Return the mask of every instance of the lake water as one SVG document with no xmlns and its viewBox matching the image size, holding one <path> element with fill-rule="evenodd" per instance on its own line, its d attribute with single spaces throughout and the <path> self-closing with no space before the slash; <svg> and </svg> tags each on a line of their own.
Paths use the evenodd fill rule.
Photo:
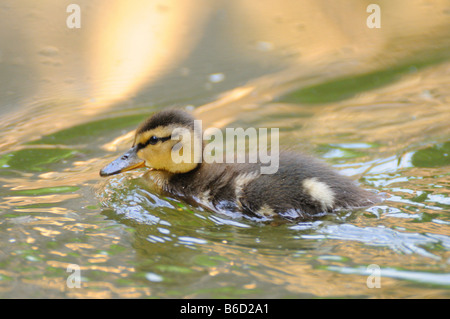
<svg viewBox="0 0 450 319">
<path fill-rule="evenodd" d="M 446 1 L 436 1 L 433 6 L 419 1 L 380 1 L 382 28 L 369 29 L 366 24 L 368 2 L 286 1 L 207 2 L 197 1 L 155 3 L 110 1 L 80 1 L 81 29 L 69 29 L 66 24 L 67 15 L 65 3 L 25 1 L 20 5 L 8 0 L 0 8 L 0 175 L 0 298 L 414 298 L 450 298 L 450 7 Z M 174 106 L 191 110 L 207 125 L 222 128 L 231 127 L 280 128 L 280 147 L 315 155 L 368 189 L 387 194 L 384 202 L 363 210 L 341 211 L 312 222 L 265 223 L 213 213 L 172 198 L 150 193 L 140 178 L 145 169 L 103 179 L 98 176 L 99 169 L 130 147 L 134 128 L 152 112 Z M 80 275 L 80 289 L 67 284 L 74 272 Z"/>
</svg>

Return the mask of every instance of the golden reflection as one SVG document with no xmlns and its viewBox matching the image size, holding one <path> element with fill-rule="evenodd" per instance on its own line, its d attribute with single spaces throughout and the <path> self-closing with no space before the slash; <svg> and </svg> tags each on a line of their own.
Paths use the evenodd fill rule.
<svg viewBox="0 0 450 319">
<path fill-rule="evenodd" d="M 98 225 L 90 224 L 77 223 L 73 224 L 66 225 L 62 228 L 65 230 L 77 232 L 83 231 L 87 229 L 98 229 L 99 227 Z"/>
<path fill-rule="evenodd" d="M 301 130 L 289 131 L 286 137 L 281 133 L 282 138 L 290 138 L 294 144 L 304 140 L 311 145 L 334 142 L 333 138 L 338 139 L 342 136 L 348 136 L 353 140 L 383 144 L 376 148 L 378 152 L 389 154 L 408 147 L 412 143 L 419 143 L 430 136 L 445 141 L 450 134 L 450 112 L 448 112 L 448 94 L 450 85 L 447 79 L 450 68 L 450 63 L 445 63 L 410 74 L 404 75 L 402 81 L 360 94 L 342 101 L 323 104 L 318 107 L 308 105 L 273 102 L 273 97 L 281 95 L 291 89 L 290 85 L 273 86 L 274 76 L 270 79 L 260 79 L 250 85 L 259 88 L 250 94 L 245 94 L 236 99 L 225 96 L 217 101 L 196 109 L 196 113 L 207 122 L 218 126 L 227 125 L 243 118 L 251 123 L 253 118 L 261 127 L 302 127 Z M 259 105 L 257 110 L 247 110 L 241 106 L 255 103 Z M 308 116 L 292 116 L 297 114 L 308 114 Z M 234 97 L 234 91 L 230 91 L 230 96 Z"/>
<path fill-rule="evenodd" d="M 58 278 L 55 278 L 44 276 L 42 278 L 36 279 L 31 279 L 23 278 L 20 280 L 28 286 L 33 285 L 40 287 L 44 289 L 50 289 L 62 292 L 66 289 L 66 281 Z"/>
<path fill-rule="evenodd" d="M 0 208 L 5 208 L 13 206 L 23 206 L 41 203 L 58 203 L 70 199 L 77 198 L 81 195 L 77 194 L 60 194 L 56 195 L 31 196 L 18 196 L 4 197 Z M 58 214 L 62 213 L 61 209 L 65 213 L 68 211 L 64 209 L 56 207 L 50 208 L 38 208 L 42 211 L 47 211 Z"/>
<path fill-rule="evenodd" d="M 62 207 L 53 207 L 47 208 L 43 207 L 45 208 L 16 208 L 13 210 L 17 212 L 34 213 L 49 213 L 59 215 L 65 215 L 73 211 L 67 209 Z M 33 216 L 33 218 L 37 218 L 40 216 Z M 57 219 L 56 217 L 52 217 L 51 219 Z M 67 221 L 72 220 L 74 220 L 68 218 Z"/>
<path fill-rule="evenodd" d="M 110 266 L 88 265 L 80 265 L 80 270 L 97 270 L 111 273 L 118 274 L 125 272 L 134 272 L 134 268 L 132 267 L 118 266 Z M 49 260 L 46 262 L 49 266 L 53 267 L 67 269 L 67 268 L 70 264 L 71 263 L 57 261 L 53 260 Z"/>
<path fill-rule="evenodd" d="M 97 1 L 94 5 L 91 1 L 79 0 L 82 27 L 71 29 L 66 26 L 66 20 L 69 15 L 66 11 L 67 4 L 60 2 L 40 2 L 28 1 L 34 5 L 11 6 L 14 14 L 28 13 L 32 7 L 45 13 L 46 25 L 40 24 L 41 20 L 30 20 L 26 21 L 35 35 L 26 46 L 29 51 L 38 51 L 39 58 L 34 65 L 34 71 L 44 80 L 37 84 L 35 99 L 41 100 L 43 96 L 51 96 L 50 91 L 70 99 L 84 97 L 86 104 L 82 109 L 83 113 L 90 114 L 99 112 L 101 108 L 109 106 L 118 100 L 130 97 L 144 85 L 148 85 L 157 79 L 186 57 L 202 35 L 202 27 L 211 9 L 204 0 L 185 1 L 181 2 L 173 0 L 158 2 L 139 0 L 131 2 L 123 0 L 109 0 Z M 47 25 L 58 26 L 51 30 L 45 29 Z"/>
<path fill-rule="evenodd" d="M 350 134 L 357 140 L 375 143 L 381 142 L 385 146 L 377 148 L 378 152 L 389 152 L 407 148 L 411 144 L 418 143 L 432 135 L 436 139 L 446 140 L 450 134 L 450 114 L 447 101 L 440 101 L 439 97 L 445 97 L 450 90 L 450 84 L 443 73 L 448 73 L 450 69 L 450 62 L 409 75 L 405 75 L 403 81 L 353 97 L 354 98 L 324 106 L 315 116 L 313 121 L 309 121 L 302 130 L 301 134 L 313 144 L 318 140 L 322 140 L 327 135 L 331 137 L 329 132 L 334 132 L 335 136 Z M 419 98 L 428 92 L 427 88 L 433 88 L 433 95 L 428 99 Z"/>
<path fill-rule="evenodd" d="M 447 50 L 450 46 L 450 20 L 444 8 L 448 8 L 448 0 L 437 1 L 435 5 L 428 5 L 419 0 L 411 2 L 403 1 L 382 1 L 378 3 L 382 9 L 382 26 L 379 30 L 366 27 L 367 7 L 372 1 L 347 1 L 343 2 L 286 0 L 263 2 L 253 0 L 243 2 L 234 2 L 230 4 L 233 19 L 237 23 L 230 24 L 229 33 L 237 36 L 230 37 L 237 48 L 244 48 L 239 53 L 250 59 L 255 59 L 255 50 L 249 49 L 249 43 L 264 42 L 272 45 L 268 55 L 289 55 L 282 60 L 287 64 L 286 70 L 250 81 L 248 85 L 225 93 L 217 100 L 196 109 L 196 113 L 217 125 L 224 126 L 243 117 L 270 114 L 270 108 L 275 110 L 273 106 L 264 104 L 292 90 L 351 75 L 355 75 L 396 66 L 403 61 L 418 59 Z M 445 67 L 437 71 L 434 77 L 446 85 L 447 74 Z M 341 119 L 325 117 L 318 127 L 331 122 L 339 126 Z M 333 115 L 336 113 L 318 108 L 317 112 Z M 236 91 L 245 89 L 245 93 L 235 99 Z M 247 32 L 237 32 L 233 27 L 242 29 L 244 25 Z M 378 114 L 374 115 L 366 112 L 373 119 L 379 120 Z M 422 82 L 416 83 L 417 90 L 424 86 Z M 292 110 L 298 109 L 300 105 L 291 105 Z M 256 105 L 257 109 L 245 109 L 249 106 Z M 354 118 L 347 118 L 353 123 L 358 121 Z M 305 109 L 312 109 L 311 105 L 306 105 Z M 430 15 L 437 19 L 428 19 Z M 430 88 L 432 79 L 428 79 Z M 376 93 L 368 96 L 377 97 Z M 371 133 L 372 138 L 377 135 Z"/>
<path fill-rule="evenodd" d="M 99 255 L 97 256 L 92 256 L 92 258 L 88 258 L 87 261 L 90 263 L 103 263 L 108 261 L 110 259 L 107 256 L 103 255 Z"/>
<path fill-rule="evenodd" d="M 192 65 L 182 65 L 189 57 L 207 61 L 212 65 L 222 65 L 223 61 L 208 47 L 198 46 L 214 43 L 230 54 L 225 68 L 232 67 L 235 60 L 252 62 L 253 68 L 269 63 L 284 71 L 261 78 L 224 95 L 221 100 L 234 97 L 240 91 L 246 93 L 237 99 L 210 108 L 214 103 L 205 107 L 204 117 L 224 120 L 219 125 L 225 125 L 238 115 L 238 111 L 250 105 L 261 106 L 268 98 L 281 94 L 289 87 L 299 87 L 319 81 L 386 68 L 406 59 L 449 47 L 448 0 L 437 0 L 431 5 L 420 0 L 380 1 L 383 22 L 381 29 L 371 29 L 366 26 L 368 0 L 357 0 L 332 2 L 321 0 L 312 2 L 304 0 L 211 2 L 203 0 L 153 2 L 144 0 L 130 1 L 121 0 L 79 1 L 82 19 L 81 29 L 69 29 L 65 24 L 67 16 L 66 3 L 52 1 L 40 2 L 25 0 L 25 5 L 17 6 L 13 0 L 6 0 L 5 5 L 9 9 L 0 11 L 2 23 L 11 27 L 0 30 L 0 39 L 12 44 L 0 59 L 5 66 L 17 65 L 24 69 L 25 79 L 18 73 L 14 83 L 23 83 L 23 87 L 15 87 L 9 91 L 18 93 L 20 107 L 11 109 L 2 119 L 7 123 L 13 123 L 20 128 L 13 134 L 2 135 L 0 142 L 2 147 L 88 121 L 90 117 L 111 107 L 118 101 L 131 99 L 142 91 L 151 87 L 166 74 L 177 78 L 178 68 L 191 69 Z M 198 82 L 199 90 L 191 95 L 201 94 L 204 83 Z M 196 75 L 194 69 L 186 76 Z M 82 116 L 73 117 L 74 111 Z"/>
<path fill-rule="evenodd" d="M 208 251 L 214 251 L 218 256 L 223 256 L 225 260 L 235 260 L 234 265 L 230 262 L 223 264 L 219 267 L 213 267 L 216 275 L 232 272 L 234 277 L 253 278 L 258 284 L 243 282 L 243 289 L 263 289 L 267 283 L 282 287 L 290 293 L 299 295 L 310 294 L 319 297 L 344 297 L 349 295 L 356 296 L 366 296 L 373 298 L 389 298 L 393 292 L 398 297 L 430 298 L 429 293 L 419 287 L 409 286 L 408 289 L 398 290 L 399 283 L 397 279 L 382 277 L 382 287 L 378 289 L 369 289 L 366 284 L 367 276 L 361 275 L 343 274 L 313 266 L 315 262 L 305 262 L 305 258 L 315 258 L 315 255 L 305 255 L 298 259 L 293 256 L 285 256 L 281 264 L 280 257 L 277 252 L 273 255 L 268 251 L 262 254 L 260 249 L 257 253 L 250 252 L 246 253 L 241 251 L 242 247 L 213 243 L 208 247 L 203 248 Z M 367 265 L 372 263 L 385 264 L 386 260 L 391 260 L 392 252 L 388 249 L 380 250 L 381 255 L 368 256 L 359 254 L 360 244 L 336 241 L 336 250 L 333 254 L 345 256 L 366 257 L 362 260 L 356 258 L 353 262 L 357 265 Z M 394 263 L 398 262 L 399 267 L 404 267 L 405 256 L 398 254 Z M 414 263 L 417 256 L 408 256 L 408 260 Z M 442 297 L 438 289 L 432 294 L 436 297 Z M 236 254 L 242 257 L 247 256 L 239 259 L 233 258 Z M 390 261 L 389 266 L 394 265 Z"/>
<path fill-rule="evenodd" d="M 61 234 L 61 232 L 59 231 L 52 230 L 42 227 L 33 227 L 33 229 L 39 231 L 41 236 L 48 237 L 54 237 Z"/>
<path fill-rule="evenodd" d="M 151 289 L 148 287 L 115 287 L 113 284 L 104 282 L 87 282 L 83 284 L 82 289 L 74 290 L 76 289 L 71 289 L 68 293 L 68 297 L 73 298 L 86 298 L 101 299 L 117 297 L 122 298 L 139 298 L 151 296 Z"/>
<path fill-rule="evenodd" d="M 237 102 L 241 103 L 244 98 L 249 96 L 255 90 L 255 86 L 247 86 L 234 89 L 222 95 L 218 99 L 195 110 L 195 114 L 199 116 L 208 126 L 204 128 L 211 127 L 224 127 L 228 124 L 234 120 L 234 117 L 221 116 L 217 117 L 217 111 L 222 108 L 224 109 L 228 109 L 229 105 Z M 214 119 L 208 119 L 208 113 L 213 117 L 214 115 Z"/>
<path fill-rule="evenodd" d="M 64 245 L 66 246 L 66 247 L 74 251 L 78 251 L 84 249 L 94 249 L 95 247 L 89 244 L 83 243 L 69 243 Z"/>
<path fill-rule="evenodd" d="M 0 51 L 0 62 L 8 67 L 13 66 L 21 71 L 15 73 L 14 86 L 5 92 L 7 99 L 12 94 L 15 99 L 14 104 L 3 118 L 4 123 L 12 123 L 23 128 L 12 135 L 4 135 L 0 141 L 1 148 L 12 145 L 19 139 L 26 139 L 72 126 L 83 121 L 120 101 L 130 99 L 140 90 L 156 81 L 178 65 L 189 55 L 203 34 L 205 24 L 214 8 L 207 0 L 175 1 L 148 1 L 102 0 L 98 1 L 80 0 L 75 3 L 81 8 L 81 27 L 70 29 L 66 24 L 68 3 L 59 1 L 40 1 L 24 0 L 19 6 L 14 0 L 5 0 L 0 11 L 0 20 L 4 27 L 0 29 L 0 39 L 5 43 L 9 43 L 8 49 Z M 74 110 L 79 116 L 73 116 Z"/>
<path fill-rule="evenodd" d="M 114 152 L 117 151 L 118 147 L 121 145 L 130 144 L 130 143 L 133 139 L 135 134 L 134 130 L 123 135 L 118 137 L 112 141 L 108 143 L 103 145 L 102 148 L 103 149 L 110 152 Z"/>
<path fill-rule="evenodd" d="M 32 286 L 40 287 L 42 289 L 49 289 L 61 292 L 67 294 L 67 297 L 72 298 L 90 298 L 101 299 L 117 297 L 122 298 L 137 298 L 151 295 L 151 290 L 147 287 L 115 287 L 112 283 L 98 282 L 82 282 L 81 288 L 73 289 L 67 287 L 66 278 L 54 278 L 45 276 L 39 279 L 30 279 L 24 278 L 20 280 L 29 287 Z"/>
<path fill-rule="evenodd" d="M 62 217 L 51 216 L 51 217 L 46 216 L 42 216 L 38 215 L 33 217 L 37 220 L 35 223 L 35 224 L 42 223 L 49 223 L 47 224 L 55 223 L 55 225 L 59 225 L 57 226 L 64 225 L 66 221 L 67 222 L 75 221 L 75 219 L 74 218 Z"/>
<path fill-rule="evenodd" d="M 98 15 L 90 17 L 92 31 L 90 62 L 90 71 L 94 79 L 91 97 L 95 99 L 94 105 L 85 107 L 85 113 L 94 113 L 99 112 L 99 108 L 106 106 L 119 99 L 123 99 L 135 93 L 144 85 L 150 84 L 186 57 L 190 52 L 202 34 L 202 27 L 209 10 L 204 0 L 188 1 L 181 1 L 173 0 L 158 2 L 139 0 L 131 2 L 122 0 L 109 1 L 104 1 L 96 8 Z"/>
<path fill-rule="evenodd" d="M 65 253 L 58 251 L 52 250 L 48 252 L 50 254 L 57 255 L 61 257 L 66 257 L 67 255 L 67 253 Z"/>
</svg>

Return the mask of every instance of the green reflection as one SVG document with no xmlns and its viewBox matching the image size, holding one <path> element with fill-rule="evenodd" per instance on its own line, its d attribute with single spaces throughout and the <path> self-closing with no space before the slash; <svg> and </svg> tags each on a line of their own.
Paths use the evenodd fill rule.
<svg viewBox="0 0 450 319">
<path fill-rule="evenodd" d="M 14 191 L 15 196 L 16 195 L 26 195 L 33 196 L 44 195 L 53 194 L 70 193 L 79 190 L 79 187 L 73 186 L 60 186 L 58 187 L 51 187 L 34 189 Z"/>
<path fill-rule="evenodd" d="M 450 142 L 446 142 L 442 144 L 437 144 L 432 146 L 425 149 L 420 150 L 414 153 L 412 157 L 412 164 L 416 167 L 438 167 L 450 165 Z"/>
<path fill-rule="evenodd" d="M 6 154 L 0 157 L 0 169 L 6 169 L 4 168 L 13 169 L 27 171 L 43 171 L 47 170 L 47 166 L 54 163 L 58 162 L 66 158 L 72 157 L 77 151 L 70 149 L 46 149 L 24 149 Z"/>
<path fill-rule="evenodd" d="M 200 266 L 208 268 L 209 267 L 213 267 L 217 266 L 222 262 L 227 262 L 228 260 L 227 258 L 219 255 L 215 256 L 201 255 L 197 255 L 194 259 L 194 263 Z"/>
<path fill-rule="evenodd" d="M 193 270 L 187 267 L 172 265 L 156 265 L 156 267 L 155 268 L 162 272 L 167 272 L 183 274 L 188 274 L 193 272 Z"/>
<path fill-rule="evenodd" d="M 360 93 L 382 87 L 401 79 L 401 77 L 409 73 L 413 73 L 425 67 L 442 61 L 440 57 L 412 64 L 408 64 L 385 69 L 359 75 L 353 75 L 348 77 L 340 78 L 316 85 L 301 88 L 282 97 L 277 101 L 290 103 L 319 104 L 341 101 L 352 97 Z"/>
<path fill-rule="evenodd" d="M 202 296 L 204 295 L 209 296 L 213 298 L 241 298 L 247 295 L 252 295 L 263 292 L 262 290 L 257 288 L 249 289 L 227 286 L 229 287 L 222 287 L 207 289 L 201 289 L 194 291 L 194 294 Z"/>
<path fill-rule="evenodd" d="M 125 116 L 121 117 L 104 119 L 83 124 L 62 130 L 52 134 L 44 136 L 40 139 L 29 143 L 30 144 L 60 144 L 71 145 L 75 144 L 86 143 L 86 139 L 90 139 L 95 136 L 102 136 L 109 131 L 115 131 L 126 128 L 133 127 L 140 123 L 147 115 L 138 114 L 138 115 Z"/>
</svg>

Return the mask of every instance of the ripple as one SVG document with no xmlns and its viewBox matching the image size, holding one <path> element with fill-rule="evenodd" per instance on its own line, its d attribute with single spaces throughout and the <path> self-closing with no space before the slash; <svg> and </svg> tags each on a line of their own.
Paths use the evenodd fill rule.
<svg viewBox="0 0 450 319">
<path fill-rule="evenodd" d="M 380 268 L 380 277 L 386 277 L 417 282 L 437 285 L 444 286 L 450 286 L 450 274 L 446 273 L 437 273 L 414 271 L 402 270 L 390 268 Z M 371 271 L 364 267 L 354 267 L 356 268 L 346 267 L 328 266 L 327 269 L 333 271 L 345 274 L 355 274 L 367 276 L 372 275 Z"/>
<path fill-rule="evenodd" d="M 385 246 L 397 252 L 408 254 L 418 254 L 425 257 L 439 260 L 442 258 L 429 252 L 420 246 L 426 246 L 432 244 L 440 244 L 445 243 L 447 246 L 450 242 L 450 237 L 443 235 L 438 237 L 414 233 L 402 232 L 387 228 L 383 226 L 377 227 L 366 227 L 362 228 L 349 224 L 344 224 L 342 225 L 329 225 L 318 229 L 317 231 L 325 236 L 325 238 L 338 240 L 357 241 L 370 246 Z"/>
</svg>

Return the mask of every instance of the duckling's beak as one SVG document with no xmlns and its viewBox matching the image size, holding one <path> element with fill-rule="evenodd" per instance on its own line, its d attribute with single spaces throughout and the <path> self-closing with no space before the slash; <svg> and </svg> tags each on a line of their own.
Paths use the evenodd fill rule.
<svg viewBox="0 0 450 319">
<path fill-rule="evenodd" d="M 104 177 L 113 175 L 145 166 L 145 161 L 141 159 L 137 156 L 137 146 L 134 146 L 124 154 L 100 170 L 100 176 Z"/>
</svg>

